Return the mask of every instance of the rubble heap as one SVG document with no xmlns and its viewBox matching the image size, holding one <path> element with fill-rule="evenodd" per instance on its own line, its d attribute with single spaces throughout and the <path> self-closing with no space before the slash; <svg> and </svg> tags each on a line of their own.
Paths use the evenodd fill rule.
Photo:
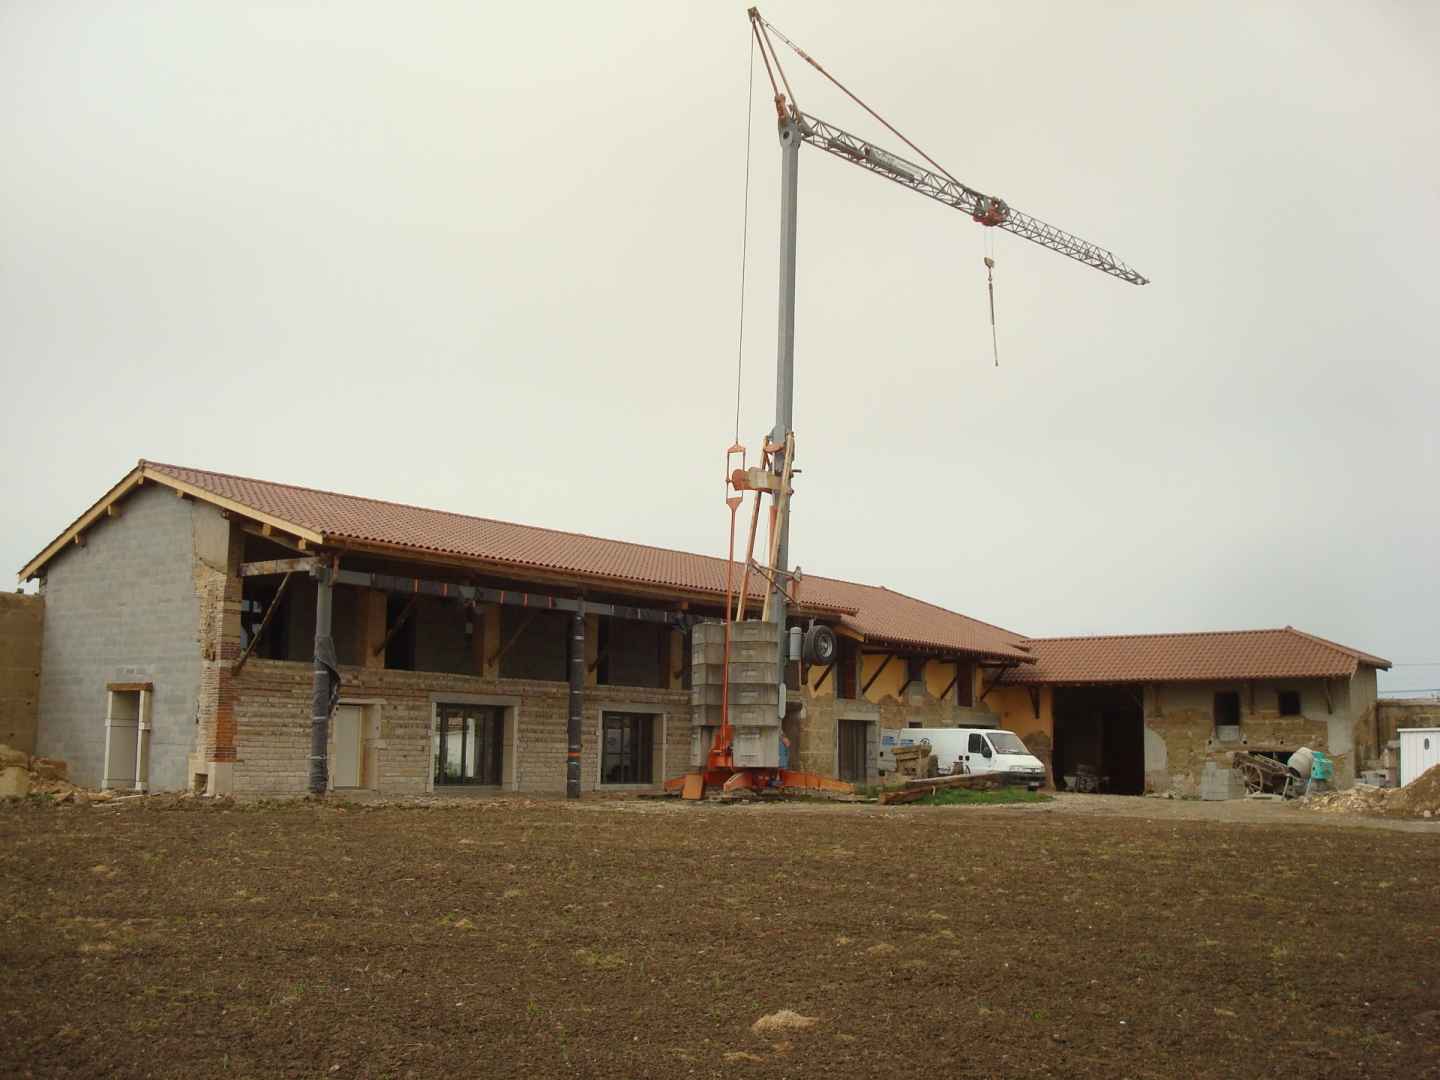
<svg viewBox="0 0 1440 1080">
<path fill-rule="evenodd" d="M 1301 805 L 1324 812 L 1332 812 L 1429 818 L 1440 817 L 1440 764 L 1433 767 L 1403 788 L 1383 788 L 1358 783 L 1350 789 L 1309 796 L 1300 800 Z"/>
<path fill-rule="evenodd" d="M 12 797 L 23 798 L 32 794 L 47 795 L 60 802 L 104 802 L 116 797 L 117 792 L 92 790 L 69 783 L 67 763 L 63 760 L 33 756 L 0 743 L 0 799 Z"/>
</svg>

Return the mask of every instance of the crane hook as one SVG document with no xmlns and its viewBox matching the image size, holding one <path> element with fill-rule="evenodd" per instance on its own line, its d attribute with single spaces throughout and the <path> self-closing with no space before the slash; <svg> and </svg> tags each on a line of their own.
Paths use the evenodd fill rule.
<svg viewBox="0 0 1440 1080">
<path fill-rule="evenodd" d="M 998 368 L 998 344 L 996 336 L 993 279 L 993 270 L 995 263 L 994 259 L 984 255 L 983 260 L 987 270 L 987 285 L 989 296 L 990 319 L 992 330 L 992 349 L 994 356 L 994 366 Z"/>
</svg>

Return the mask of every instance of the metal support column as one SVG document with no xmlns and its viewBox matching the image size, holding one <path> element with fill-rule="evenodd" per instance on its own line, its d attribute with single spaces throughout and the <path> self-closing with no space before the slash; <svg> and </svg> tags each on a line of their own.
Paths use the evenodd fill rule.
<svg viewBox="0 0 1440 1080">
<path fill-rule="evenodd" d="M 581 793 L 581 766 L 584 683 L 586 674 L 584 605 L 582 601 L 572 615 L 569 656 L 569 708 L 567 730 L 566 792 L 567 798 L 578 799 Z"/>
<path fill-rule="evenodd" d="M 775 425 L 771 437 L 773 443 L 783 446 L 793 427 L 798 168 L 801 141 L 799 129 L 793 119 L 787 117 L 780 122 L 778 132 L 782 150 L 779 297 Z M 780 523 L 771 602 L 771 617 L 779 627 L 780 715 L 785 711 L 783 687 L 787 653 L 786 625 L 787 613 L 783 584 L 788 566 L 789 513 Z M 785 465 L 782 452 L 775 455 L 774 468 L 777 475 L 783 475 Z"/>
<path fill-rule="evenodd" d="M 312 572 L 316 582 L 316 617 L 312 695 L 312 714 L 309 789 L 313 795 L 325 795 L 328 783 L 328 754 L 329 724 L 338 685 L 338 675 L 332 633 L 333 569 L 327 565 L 318 565 Z"/>
</svg>

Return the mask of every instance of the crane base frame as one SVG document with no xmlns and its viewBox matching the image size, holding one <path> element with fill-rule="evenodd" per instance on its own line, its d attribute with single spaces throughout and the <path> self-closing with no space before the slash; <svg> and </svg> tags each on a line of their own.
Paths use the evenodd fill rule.
<svg viewBox="0 0 1440 1080">
<path fill-rule="evenodd" d="M 668 792 L 680 792 L 685 800 L 695 801 L 702 799 L 707 789 L 719 788 L 722 793 L 732 793 L 742 791 L 784 793 L 788 791 L 817 791 L 838 794 L 853 794 L 854 785 L 819 773 L 777 768 L 749 768 L 721 766 L 688 773 L 665 782 L 664 789 Z"/>
</svg>

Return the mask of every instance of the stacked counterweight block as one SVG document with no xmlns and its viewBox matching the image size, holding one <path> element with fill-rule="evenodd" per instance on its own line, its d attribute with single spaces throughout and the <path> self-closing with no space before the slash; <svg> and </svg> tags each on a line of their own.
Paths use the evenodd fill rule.
<svg viewBox="0 0 1440 1080">
<path fill-rule="evenodd" d="M 703 767 L 722 721 L 722 699 L 728 674 L 730 722 L 733 728 L 732 759 L 736 767 L 780 768 L 781 737 L 779 647 L 779 626 L 769 621 L 749 620 L 731 624 L 729 673 L 724 664 L 725 626 L 719 622 L 696 623 L 692 632 L 691 700 L 692 706 L 691 767 Z"/>
</svg>

